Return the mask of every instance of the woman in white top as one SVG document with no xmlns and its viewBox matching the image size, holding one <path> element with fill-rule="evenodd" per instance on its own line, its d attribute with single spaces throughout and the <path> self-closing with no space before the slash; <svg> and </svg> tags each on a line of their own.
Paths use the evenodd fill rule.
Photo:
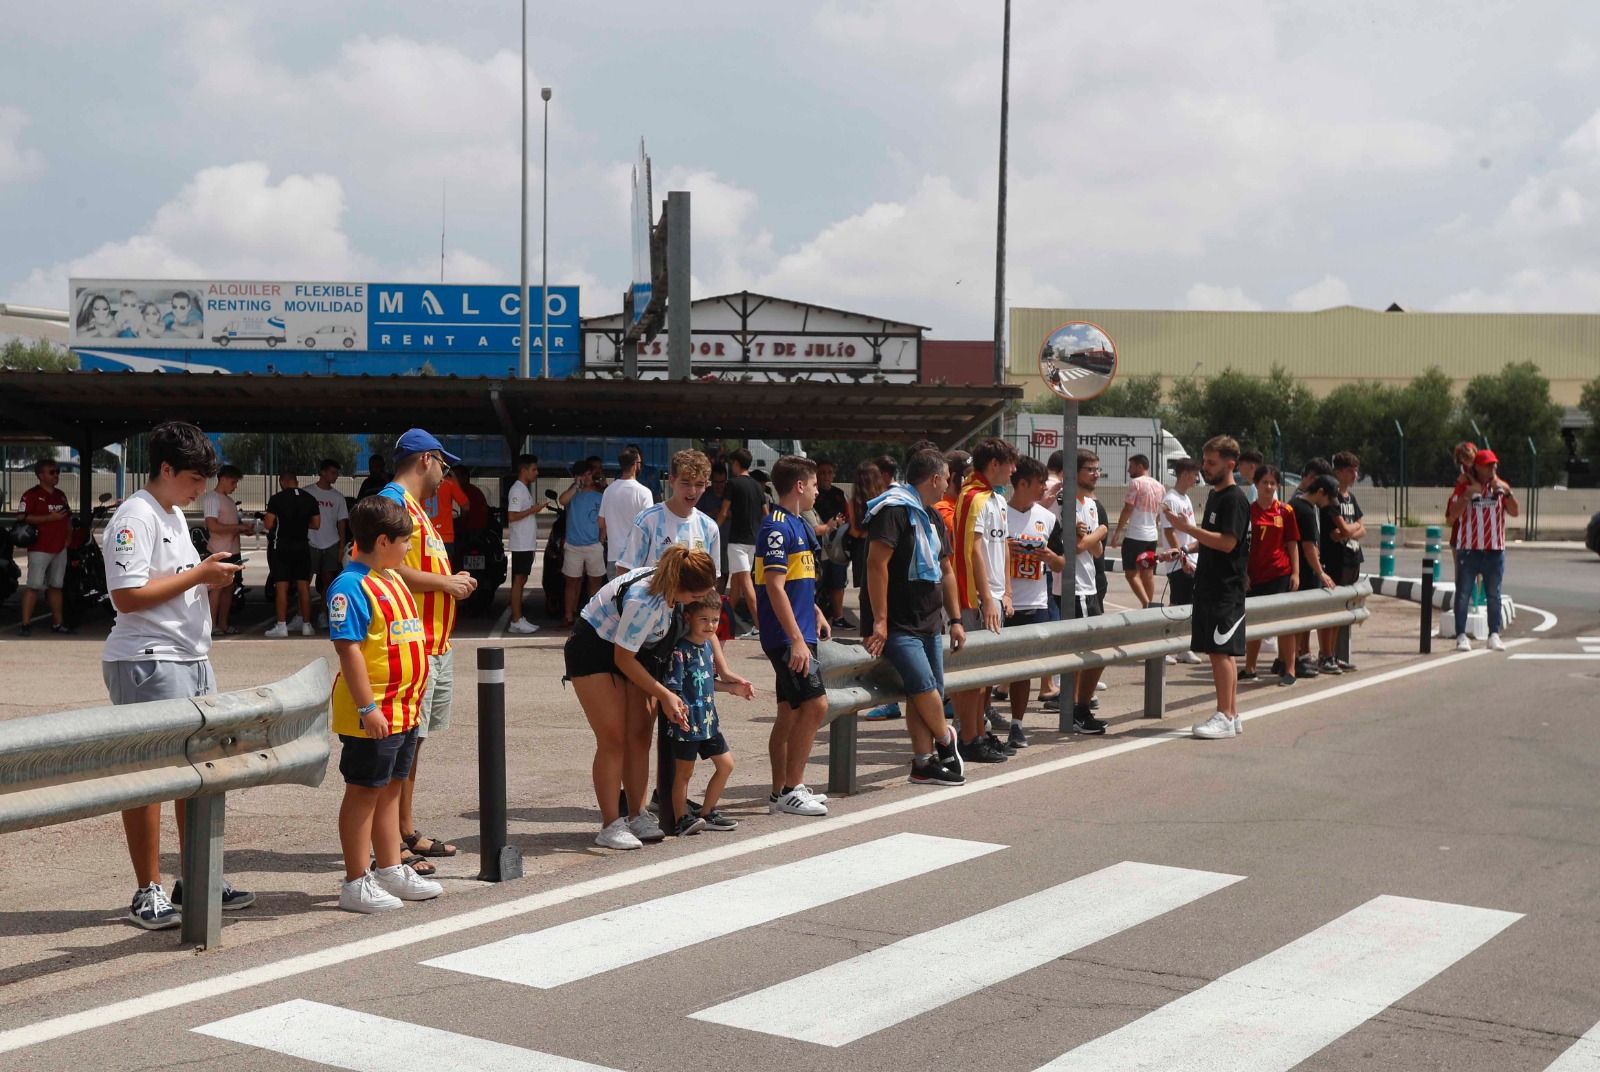
<svg viewBox="0 0 1600 1072">
<path fill-rule="evenodd" d="M 654 566 L 631 570 L 611 581 L 589 600 L 565 646 L 566 680 L 571 681 L 597 742 L 591 774 L 603 824 L 595 843 L 606 848 L 632 849 L 666 836 L 645 809 L 653 716 L 647 701 L 655 700 L 669 719 L 684 725 L 686 709 L 682 699 L 661 683 L 672 647 L 677 640 L 674 612 L 678 604 L 693 603 L 715 589 L 716 564 L 707 552 L 676 545 L 669 547 Z M 618 787 L 625 791 L 630 816 L 619 815 Z"/>
<path fill-rule="evenodd" d="M 232 497 L 243 473 L 231 464 L 219 468 L 216 488 L 204 496 L 203 513 L 209 536 L 208 549 L 211 554 L 228 554 L 230 563 L 243 564 L 240 555 L 240 535 L 254 531 L 254 523 L 241 523 L 237 506 Z M 236 635 L 239 631 L 229 623 L 234 586 L 230 584 L 210 589 L 209 594 L 212 619 L 212 635 Z"/>
</svg>

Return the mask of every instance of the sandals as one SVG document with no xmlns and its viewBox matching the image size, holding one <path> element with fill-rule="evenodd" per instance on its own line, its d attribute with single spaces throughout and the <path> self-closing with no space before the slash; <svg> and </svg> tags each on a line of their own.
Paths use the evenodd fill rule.
<svg viewBox="0 0 1600 1072">
<path fill-rule="evenodd" d="M 401 861 L 402 865 L 411 867 L 417 875 L 424 877 L 432 877 L 436 875 L 437 871 L 436 867 L 419 856 L 412 854 L 403 854 Z M 376 862 L 374 859 L 369 865 L 369 870 L 376 869 Z"/>
<path fill-rule="evenodd" d="M 408 850 L 419 857 L 438 857 L 442 858 L 453 857 L 457 854 L 457 847 L 424 835 L 418 830 L 409 835 L 402 834 L 402 840 Z M 419 847 L 420 842 L 426 842 L 426 847 Z"/>
</svg>

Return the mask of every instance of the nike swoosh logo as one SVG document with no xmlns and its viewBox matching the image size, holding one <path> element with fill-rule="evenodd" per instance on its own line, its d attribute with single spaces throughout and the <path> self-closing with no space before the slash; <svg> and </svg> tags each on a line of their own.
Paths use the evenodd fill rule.
<svg viewBox="0 0 1600 1072">
<path fill-rule="evenodd" d="M 1226 644 L 1244 622 L 1244 617 L 1242 614 L 1240 619 L 1234 623 L 1232 627 L 1224 633 L 1220 628 L 1215 628 L 1213 638 L 1214 642 L 1219 645 Z"/>
</svg>

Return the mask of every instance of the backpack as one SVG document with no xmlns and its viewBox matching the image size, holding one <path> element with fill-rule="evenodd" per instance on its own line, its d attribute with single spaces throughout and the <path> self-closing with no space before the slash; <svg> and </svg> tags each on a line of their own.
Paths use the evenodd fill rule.
<svg viewBox="0 0 1600 1072">
<path fill-rule="evenodd" d="M 636 659 L 651 677 L 659 681 L 664 680 L 671 665 L 672 654 L 677 644 L 687 634 L 687 626 L 680 607 L 674 605 L 670 624 L 665 635 L 661 639 L 644 645 L 636 655 Z M 653 568 L 648 572 L 630 579 L 618 588 L 615 598 L 615 603 L 619 616 L 623 610 L 626 591 L 636 582 L 648 580 L 655 573 Z"/>
</svg>

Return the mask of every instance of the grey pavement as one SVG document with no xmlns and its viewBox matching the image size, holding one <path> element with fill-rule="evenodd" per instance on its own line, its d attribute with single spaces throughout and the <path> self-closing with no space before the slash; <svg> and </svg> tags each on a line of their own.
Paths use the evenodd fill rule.
<svg viewBox="0 0 1600 1072">
<path fill-rule="evenodd" d="M 765 773 L 761 705 L 730 706 L 744 827 L 620 856 L 587 848 L 594 819 L 586 783 L 587 735 L 570 701 L 549 687 L 556 637 L 511 645 L 513 723 L 512 830 L 529 855 L 530 877 L 495 889 L 455 877 L 445 899 L 375 920 L 329 910 L 337 879 L 329 823 L 338 788 L 254 790 L 229 806 L 230 867 L 266 895 L 256 909 L 228 917 L 224 950 L 197 957 L 113 920 L 126 882 L 113 820 L 9 837 L 0 929 L 0 1051 L 39 1036 L 6 1032 L 82 1012 L 71 1033 L 0 1056 L 0 1067 L 206 1068 L 435 1067 L 542 1067 L 532 1050 L 612 1068 L 925 1068 L 930 1062 L 1026 1071 L 1079 1050 L 1069 1067 L 1123 1068 L 1201 1023 L 1205 1039 L 1238 1039 L 1253 995 L 1312 1004 L 1297 1042 L 1265 1017 L 1260 1054 L 1193 1058 L 1151 1067 L 1240 1068 L 1544 1069 L 1600 1019 L 1593 966 L 1600 951 L 1600 809 L 1593 791 L 1600 755 L 1593 724 L 1600 661 L 1518 661 L 1498 654 L 1414 656 L 1414 607 L 1375 599 L 1379 614 L 1355 639 L 1361 672 L 1341 680 L 1245 691 L 1248 733 L 1234 742 L 1197 742 L 1165 732 L 1188 723 L 1182 708 L 1160 724 L 1125 716 L 1104 742 L 1034 734 L 1039 745 L 945 793 L 904 784 L 901 724 L 869 728 L 867 791 L 814 821 L 753 814 Z M 1003 847 L 652 956 L 626 922 L 650 913 L 636 908 L 590 926 L 615 967 L 543 989 L 457 969 L 493 959 L 482 947 L 511 939 L 533 944 L 511 964 L 539 965 L 547 928 L 748 875 L 873 843 L 871 869 L 893 863 L 889 840 L 907 833 Z M 1582 637 L 1600 634 L 1600 561 L 1542 551 L 1513 554 L 1507 588 L 1558 618 L 1518 615 L 1513 654 L 1583 654 Z M 849 980 L 852 958 L 1041 894 L 1051 908 L 952 943 L 911 955 L 917 986 L 894 985 L 895 949 L 882 954 L 882 988 L 841 1011 L 821 984 L 775 1003 L 768 991 L 824 967 Z M 1110 893 L 1049 903 L 1056 886 L 1128 863 L 1237 879 L 1135 923 L 1106 923 L 1138 898 Z M 470 848 L 470 709 L 439 743 L 434 829 Z M 234 673 L 268 676 L 295 668 L 315 642 L 240 642 Z M 1327 975 L 1355 940 L 1336 932 L 1346 917 L 1384 939 L 1351 963 L 1360 999 L 1329 996 Z M 684 905 L 684 931 L 739 925 L 740 895 L 719 889 Z M 838 1047 L 783 1036 L 808 1015 L 823 1023 L 884 1022 Z M 76 680 L 98 652 L 85 643 L 57 643 L 51 679 Z M 343 1064 L 317 1028 L 325 1020 L 358 1040 L 369 1064 Z M 1113 716 L 1138 704 L 1131 670 L 1105 694 Z M 1175 666 L 1175 702 L 1204 704 L 1203 685 Z M 13 649 L 41 652 L 48 641 L 0 642 L 0 667 L 15 668 Z M 716 1007 L 757 1009 L 746 1027 L 717 1021 Z M 1080 946 L 1052 932 L 1081 927 L 1111 929 Z M 986 961 L 999 977 L 954 984 Z M 984 956 L 985 945 L 1005 939 L 1019 947 Z M 464 857 L 447 874 L 475 871 Z M 448 956 L 459 968 L 422 965 Z"/>
</svg>

